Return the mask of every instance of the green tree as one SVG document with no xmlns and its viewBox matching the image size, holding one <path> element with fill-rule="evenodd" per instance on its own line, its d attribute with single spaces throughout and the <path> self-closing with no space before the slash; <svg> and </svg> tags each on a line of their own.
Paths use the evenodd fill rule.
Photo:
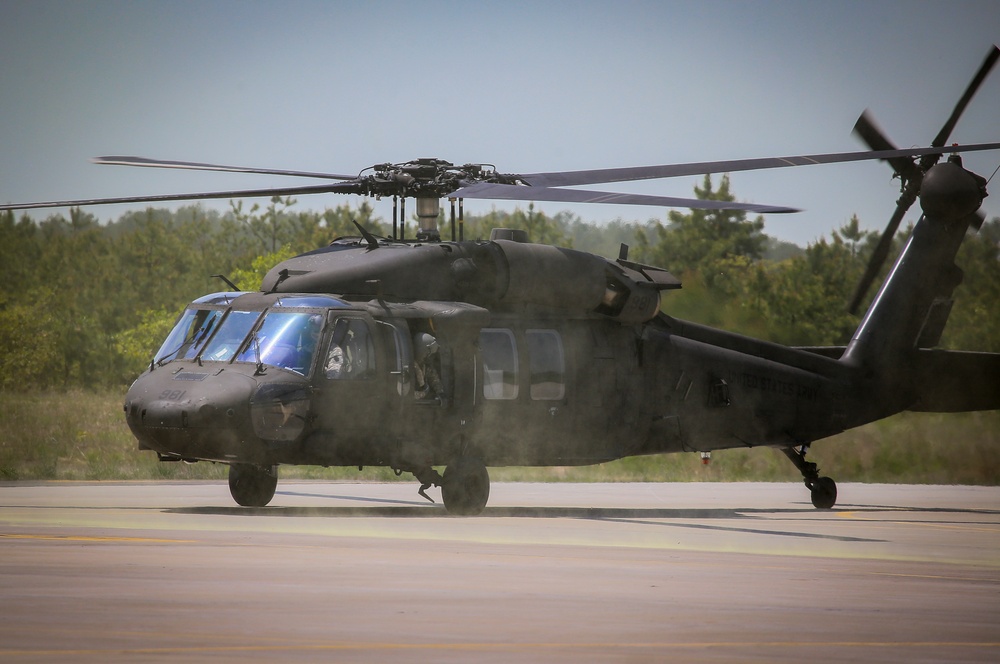
<svg viewBox="0 0 1000 664">
<path fill-rule="evenodd" d="M 178 311 L 172 311 L 164 308 L 148 310 L 139 315 L 139 321 L 135 326 L 118 332 L 115 336 L 115 349 L 121 359 L 124 374 L 119 379 L 126 381 L 141 373 L 143 369 L 149 366 L 155 352 L 168 335 L 178 315 Z"/>
<path fill-rule="evenodd" d="M 233 282 L 241 291 L 255 291 L 260 290 L 261 282 L 269 270 L 279 263 L 298 254 L 287 245 L 277 251 L 259 256 L 253 259 L 249 267 L 235 270 L 231 276 Z"/>
<path fill-rule="evenodd" d="M 1000 216 L 984 224 L 979 231 L 966 237 L 956 261 L 965 274 L 963 280 L 954 293 L 955 303 L 942 339 L 942 346 L 957 349 L 1000 352 L 1000 316 L 997 309 L 1000 298 Z"/>
<path fill-rule="evenodd" d="M 7 294 L 0 295 L 0 386 L 5 390 L 21 390 L 43 388 L 62 384 L 65 373 L 65 362 L 64 341 L 61 337 L 55 295 L 51 289 L 44 287 L 34 289 L 18 302 L 11 301 Z"/>
<path fill-rule="evenodd" d="M 295 227 L 292 216 L 288 212 L 289 208 L 295 205 L 296 201 L 290 197 L 273 196 L 262 214 L 257 214 L 261 207 L 255 202 L 246 213 L 243 209 L 243 201 L 230 202 L 231 212 L 236 221 L 244 227 L 257 241 L 258 246 L 261 251 L 274 252 L 281 246 L 292 241 L 295 234 Z"/>
<path fill-rule="evenodd" d="M 673 210 L 668 214 L 669 224 L 654 223 L 651 228 L 653 238 L 646 232 L 640 232 L 637 237 L 637 259 L 643 262 L 663 267 L 677 274 L 695 271 L 700 273 L 708 287 L 725 278 L 725 270 L 733 264 L 731 259 L 742 258 L 751 261 L 761 259 L 768 238 L 763 232 L 764 222 L 762 216 L 748 222 L 744 210 L 695 210 L 685 214 Z M 722 176 L 718 189 L 714 189 L 711 176 L 706 174 L 702 186 L 693 188 L 699 200 L 732 202 L 736 200 L 730 191 L 729 176 Z"/>
<path fill-rule="evenodd" d="M 504 228 L 527 231 L 530 243 L 548 244 L 568 248 L 572 248 L 572 240 L 565 227 L 566 217 L 556 218 L 550 217 L 543 212 L 536 211 L 533 203 L 529 203 L 527 211 L 517 208 L 512 212 L 500 211 L 494 209 L 484 215 L 467 217 L 465 223 L 465 239 L 488 238 L 494 228 Z"/>
</svg>

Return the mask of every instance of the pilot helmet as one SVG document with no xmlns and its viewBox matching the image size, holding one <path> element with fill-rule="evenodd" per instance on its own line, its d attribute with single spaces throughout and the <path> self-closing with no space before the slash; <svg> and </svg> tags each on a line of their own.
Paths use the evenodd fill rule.
<svg viewBox="0 0 1000 664">
<path fill-rule="evenodd" d="M 415 354 L 417 361 L 422 361 L 428 356 L 437 351 L 438 347 L 436 338 L 432 335 L 427 333 L 418 333 L 415 338 Z"/>
</svg>

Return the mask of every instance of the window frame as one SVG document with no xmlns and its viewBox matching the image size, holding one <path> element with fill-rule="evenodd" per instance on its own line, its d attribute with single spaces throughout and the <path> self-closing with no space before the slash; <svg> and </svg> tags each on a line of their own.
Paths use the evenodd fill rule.
<svg viewBox="0 0 1000 664">
<path fill-rule="evenodd" d="M 531 328 L 524 331 L 526 349 L 528 356 L 529 394 L 532 401 L 560 401 L 565 398 L 566 390 L 566 365 L 565 348 L 563 343 L 562 336 L 558 330 L 550 328 Z M 543 357 L 536 352 L 540 349 L 531 342 L 530 337 L 540 338 L 547 337 L 554 340 L 555 359 L 557 359 L 557 367 L 550 367 L 550 356 Z M 537 379 L 553 374 L 558 374 L 558 381 Z"/>
<path fill-rule="evenodd" d="M 517 340 L 512 329 L 506 328 L 481 328 L 479 336 L 479 345 L 480 363 L 483 373 L 482 394 L 485 399 L 491 401 L 503 401 L 516 400 L 520 394 L 519 384 L 520 372 Z M 510 342 L 503 350 L 504 355 L 498 364 L 503 365 L 498 369 L 490 369 L 487 364 L 487 352 L 491 353 L 500 347 L 492 347 L 487 351 L 487 344 L 484 339 L 489 336 L 504 337 Z M 500 371 L 500 381 L 494 380 Z"/>
</svg>

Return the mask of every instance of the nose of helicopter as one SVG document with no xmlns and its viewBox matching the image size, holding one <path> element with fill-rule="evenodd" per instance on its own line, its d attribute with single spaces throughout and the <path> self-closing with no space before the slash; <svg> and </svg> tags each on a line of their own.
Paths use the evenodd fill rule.
<svg viewBox="0 0 1000 664">
<path fill-rule="evenodd" d="M 124 407 L 127 423 L 140 443 L 140 448 L 151 449 L 170 458 L 229 460 L 243 457 L 245 444 L 254 438 L 250 415 L 252 398 L 258 387 L 255 379 L 238 371 L 227 370 L 219 372 L 169 371 L 166 367 L 145 373 L 136 380 L 127 393 Z"/>
</svg>

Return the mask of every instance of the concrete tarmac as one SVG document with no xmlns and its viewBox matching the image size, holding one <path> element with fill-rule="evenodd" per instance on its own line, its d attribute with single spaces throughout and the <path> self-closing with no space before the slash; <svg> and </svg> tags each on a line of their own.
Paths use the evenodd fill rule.
<svg viewBox="0 0 1000 664">
<path fill-rule="evenodd" d="M 494 484 L 488 509 L 478 518 L 451 517 L 416 495 L 417 483 L 333 483 L 281 481 L 270 507 L 252 510 L 235 506 L 224 483 L 13 483 L 0 486 L 0 662 L 285 661 L 386 662 L 695 662 L 764 661 L 1000 662 L 1000 487 L 840 485 L 840 504 L 832 511 L 815 511 L 802 484 Z"/>
</svg>

